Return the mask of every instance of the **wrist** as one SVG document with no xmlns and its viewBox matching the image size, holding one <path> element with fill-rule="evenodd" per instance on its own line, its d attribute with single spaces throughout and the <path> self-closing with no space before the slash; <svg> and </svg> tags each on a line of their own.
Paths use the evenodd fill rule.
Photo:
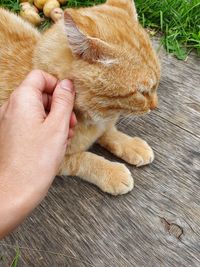
<svg viewBox="0 0 200 267">
<path fill-rule="evenodd" d="M 0 210 L 0 238 L 1 238 L 18 226 L 27 216 L 42 200 L 45 196 L 47 192 L 48 188 L 40 188 L 34 185 L 38 184 L 31 181 L 36 180 L 32 175 L 32 178 L 28 177 L 24 177 L 24 174 L 20 176 L 11 172 L 0 172 L 0 201 L 1 205 Z M 26 181 L 26 183 L 23 182 Z"/>
</svg>

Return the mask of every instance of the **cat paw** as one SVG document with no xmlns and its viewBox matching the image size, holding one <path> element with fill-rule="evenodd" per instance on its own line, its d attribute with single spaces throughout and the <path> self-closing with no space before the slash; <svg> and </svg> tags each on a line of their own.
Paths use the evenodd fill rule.
<svg viewBox="0 0 200 267">
<path fill-rule="evenodd" d="M 113 195 L 118 195 L 125 194 L 129 192 L 133 189 L 134 185 L 134 181 L 132 177 L 130 172 L 127 167 L 122 164 L 118 163 L 112 163 L 113 166 L 106 171 L 106 178 L 102 187 L 101 188 L 103 191 Z"/>
<path fill-rule="evenodd" d="M 141 138 L 135 137 L 136 138 L 132 138 L 130 142 L 123 147 L 123 149 L 121 157 L 123 159 L 127 162 L 138 167 L 152 163 L 152 162 L 154 159 L 154 153 L 150 146 L 148 145 L 146 141 L 142 140 Z"/>
</svg>

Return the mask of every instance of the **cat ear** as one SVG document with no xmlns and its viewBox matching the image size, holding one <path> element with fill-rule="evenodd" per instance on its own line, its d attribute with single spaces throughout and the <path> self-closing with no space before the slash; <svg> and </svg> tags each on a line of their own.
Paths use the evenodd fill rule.
<svg viewBox="0 0 200 267">
<path fill-rule="evenodd" d="M 136 9 L 135 4 L 133 0 L 107 0 L 106 4 L 113 6 L 115 6 L 123 9 L 127 11 L 130 16 L 135 20 L 133 21 L 138 21 L 138 18 Z"/>
<path fill-rule="evenodd" d="M 90 61 L 97 61 L 104 57 L 104 55 L 108 53 L 110 49 L 109 45 L 103 41 L 97 38 L 90 37 L 88 36 L 79 29 L 72 17 L 67 11 L 65 11 L 64 16 L 64 25 L 68 40 L 71 49 L 74 55 L 75 55 L 85 60 Z"/>
</svg>

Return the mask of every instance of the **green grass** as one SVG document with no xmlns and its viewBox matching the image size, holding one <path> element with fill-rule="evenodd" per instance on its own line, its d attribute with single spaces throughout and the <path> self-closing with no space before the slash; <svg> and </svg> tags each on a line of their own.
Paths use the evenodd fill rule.
<svg viewBox="0 0 200 267">
<path fill-rule="evenodd" d="M 194 48 L 200 57 L 200 0 L 140 0 L 136 0 L 136 4 L 140 20 L 144 27 L 152 28 L 159 32 L 163 33 L 162 41 L 164 45 L 168 52 L 173 53 L 177 58 L 181 59 L 185 59 L 190 52 Z"/>
<path fill-rule="evenodd" d="M 143 26 L 153 29 L 157 33 L 162 33 L 162 38 L 161 40 L 168 53 L 172 53 L 178 58 L 184 60 L 191 51 L 195 50 L 200 57 L 200 0 L 135 0 L 137 8 L 140 21 Z M 70 7 L 89 6 L 105 2 L 105 0 L 69 0 L 66 7 Z M 0 0 L 0 5 L 8 8 L 15 12 L 19 12 L 19 5 L 18 0 Z M 41 29 L 47 28 L 50 24 L 50 21 L 47 20 L 41 27 Z"/>
<path fill-rule="evenodd" d="M 16 250 L 16 254 L 11 264 L 11 267 L 17 267 L 18 265 L 19 260 L 20 256 L 20 251 L 18 247 Z"/>
<path fill-rule="evenodd" d="M 18 265 L 20 257 L 20 251 L 18 247 L 17 249 L 16 247 L 15 252 L 16 253 L 11 263 L 12 264 L 8 266 L 12 267 L 18 267 Z M 4 255 L 0 255 L 0 266 L 5 266 L 5 259 L 6 259 Z"/>
<path fill-rule="evenodd" d="M 17 0 L 0 0 L 0 6 L 10 9 L 11 11 L 18 12 L 20 9 L 19 5 L 19 1 Z"/>
<path fill-rule="evenodd" d="M 105 0 L 92 0 L 94 1 L 90 0 L 91 1 L 87 0 L 68 0 L 67 6 L 70 7 L 74 7 L 87 6 L 91 6 L 95 4 L 100 4 L 105 2 Z"/>
</svg>

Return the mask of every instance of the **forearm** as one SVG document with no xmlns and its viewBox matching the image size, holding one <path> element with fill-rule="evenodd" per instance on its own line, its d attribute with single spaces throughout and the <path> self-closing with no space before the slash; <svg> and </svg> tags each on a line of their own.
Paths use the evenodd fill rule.
<svg viewBox="0 0 200 267">
<path fill-rule="evenodd" d="M 16 179 L 16 174 L 12 173 L 7 174 L 3 173 L 0 173 L 0 239 L 1 239 L 18 226 L 27 216 L 42 200 L 45 196 L 49 187 L 47 186 L 39 186 L 33 182 L 37 180 L 36 174 L 30 176 L 32 177 L 27 177 L 28 182 L 24 183 L 25 178 L 23 174 L 20 178 L 18 174 Z M 50 180 L 49 185 L 53 179 L 48 179 Z"/>
<path fill-rule="evenodd" d="M 8 101 L 0 107 L 0 149 L 1 153 L 0 162 L 0 239 L 19 225 L 27 216 L 41 201 L 45 196 L 59 168 L 64 156 L 68 139 L 72 137 L 73 133 L 72 128 L 76 125 L 76 120 L 72 113 L 75 95 L 72 83 L 67 80 L 59 81 L 54 77 L 48 74 L 38 70 L 33 70 L 22 83 L 11 95 Z"/>
</svg>

